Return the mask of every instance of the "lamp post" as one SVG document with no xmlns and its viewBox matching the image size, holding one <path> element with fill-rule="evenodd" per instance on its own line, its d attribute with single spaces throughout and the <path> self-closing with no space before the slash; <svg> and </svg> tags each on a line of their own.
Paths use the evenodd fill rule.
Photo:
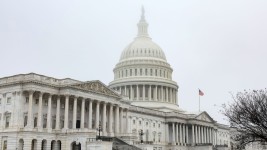
<svg viewBox="0 0 267 150">
<path fill-rule="evenodd" d="M 142 128 L 139 133 L 141 142 L 142 145 L 143 143 L 143 136 L 144 134 Z"/>
<path fill-rule="evenodd" d="M 100 135 L 101 130 L 102 132 L 102 128 L 99 122 L 99 127 L 97 128 L 98 134 L 98 140 L 101 140 Z"/>
</svg>

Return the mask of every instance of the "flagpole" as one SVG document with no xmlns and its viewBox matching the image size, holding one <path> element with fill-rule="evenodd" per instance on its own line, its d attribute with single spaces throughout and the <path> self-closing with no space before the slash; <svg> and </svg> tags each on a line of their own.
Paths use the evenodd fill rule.
<svg viewBox="0 0 267 150">
<path fill-rule="evenodd" d="M 199 113 L 200 111 L 200 94 L 199 96 Z"/>
</svg>

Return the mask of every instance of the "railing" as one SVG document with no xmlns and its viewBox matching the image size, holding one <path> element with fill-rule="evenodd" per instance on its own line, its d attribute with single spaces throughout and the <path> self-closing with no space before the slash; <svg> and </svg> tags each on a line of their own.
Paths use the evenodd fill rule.
<svg viewBox="0 0 267 150">
<path fill-rule="evenodd" d="M 79 83 L 80 81 L 67 78 L 65 79 L 58 79 L 46 76 L 33 73 L 28 73 L 30 74 L 20 74 L 12 76 L 1 78 L 0 79 L 0 84 L 4 84 L 16 82 L 27 81 L 38 81 L 50 84 L 59 85 L 65 85 L 70 84 Z"/>
</svg>

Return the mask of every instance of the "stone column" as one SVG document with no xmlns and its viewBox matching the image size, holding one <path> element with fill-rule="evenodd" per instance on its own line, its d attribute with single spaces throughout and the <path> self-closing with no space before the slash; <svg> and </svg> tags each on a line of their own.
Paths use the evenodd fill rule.
<svg viewBox="0 0 267 150">
<path fill-rule="evenodd" d="M 179 130 L 180 131 L 179 134 L 180 132 L 179 137 L 180 146 L 183 142 L 182 135 L 182 131 L 181 122 L 179 125 Z"/>
<path fill-rule="evenodd" d="M 151 85 L 149 85 L 148 96 L 149 101 L 151 101 Z"/>
<path fill-rule="evenodd" d="M 126 116 L 126 133 L 130 133 L 129 121 L 129 117 L 128 114 L 129 116 L 128 112 L 129 114 L 128 109 L 125 110 Z"/>
<path fill-rule="evenodd" d="M 172 143 L 174 146 L 175 142 L 175 123 L 173 121 L 172 126 Z"/>
<path fill-rule="evenodd" d="M 116 106 L 115 110 L 116 108 L 115 112 L 116 110 L 115 115 L 115 133 L 119 133 L 119 106 Z"/>
<path fill-rule="evenodd" d="M 136 100 L 139 100 L 139 88 L 137 84 L 136 87 Z"/>
<path fill-rule="evenodd" d="M 175 95 L 175 104 L 178 104 L 178 90 L 176 90 Z"/>
<path fill-rule="evenodd" d="M 119 114 L 120 120 L 119 118 L 120 122 L 120 133 L 123 133 L 124 124 L 123 123 L 123 108 L 120 108 L 119 111 L 120 116 Z"/>
<path fill-rule="evenodd" d="M 203 131 L 203 143 L 207 143 L 206 142 L 205 130 L 205 126 L 201 127 L 204 129 L 202 129 Z"/>
<path fill-rule="evenodd" d="M 180 144 L 179 141 L 179 134 L 178 130 L 179 128 L 178 123 L 176 123 L 176 143 Z"/>
<path fill-rule="evenodd" d="M 212 128 L 210 128 L 210 143 L 212 143 Z"/>
<path fill-rule="evenodd" d="M 173 96 L 172 92 L 172 88 L 170 88 L 170 102 L 173 103 L 173 101 L 172 94 Z"/>
<path fill-rule="evenodd" d="M 48 107 L 47 120 L 47 125 L 46 126 L 49 131 L 51 128 L 51 106 L 52 96 L 50 93 L 48 100 Z"/>
<path fill-rule="evenodd" d="M 114 132 L 112 131 L 113 119 L 113 108 L 112 104 L 110 104 L 109 113 L 109 124 L 108 122 L 109 128 L 109 133 L 110 133 Z"/>
<path fill-rule="evenodd" d="M 64 129 L 68 129 L 68 119 L 69 105 L 69 95 L 65 95 L 65 107 L 64 120 Z"/>
<path fill-rule="evenodd" d="M 204 143 L 204 135 L 203 126 L 201 126 L 201 143 Z"/>
<path fill-rule="evenodd" d="M 182 125 L 183 129 L 183 142 L 184 146 L 186 142 L 185 139 L 185 135 L 186 137 L 185 132 L 185 125 L 184 124 Z"/>
<path fill-rule="evenodd" d="M 28 111 L 27 126 L 27 128 L 33 128 L 33 123 L 32 125 L 33 118 L 32 107 L 33 101 L 33 97 L 34 91 L 29 91 L 29 98 Z"/>
<path fill-rule="evenodd" d="M 42 111 L 42 106 L 43 94 L 44 93 L 40 92 L 39 97 L 38 112 L 38 120 L 37 125 L 38 129 L 42 129 L 43 128 L 42 123 L 42 116 L 43 112 Z"/>
<path fill-rule="evenodd" d="M 106 104 L 105 101 L 103 105 L 102 116 L 102 132 L 105 133 L 106 131 Z"/>
<path fill-rule="evenodd" d="M 95 116 L 96 114 L 95 119 L 96 117 L 95 122 L 95 128 L 98 128 L 99 126 L 99 121 L 100 107 L 100 103 L 98 100 L 96 103 L 96 112 Z"/>
<path fill-rule="evenodd" d="M 72 127 L 74 129 L 76 129 L 76 125 L 77 115 L 77 97 L 74 97 L 73 111 L 73 120 L 72 124 L 73 122 Z"/>
<path fill-rule="evenodd" d="M 124 89 L 124 95 L 127 96 L 127 86 L 125 84 Z"/>
<path fill-rule="evenodd" d="M 166 102 L 170 102 L 169 99 L 169 90 L 167 86 L 166 88 Z"/>
<path fill-rule="evenodd" d="M 155 85 L 155 86 L 155 99 L 154 97 L 155 101 L 159 101 L 158 100 L 157 87 L 157 85 Z"/>
<path fill-rule="evenodd" d="M 145 94 L 146 96 L 145 91 L 145 85 L 143 85 L 143 91 L 142 95 L 143 97 L 143 101 L 145 101 Z"/>
<path fill-rule="evenodd" d="M 198 136 L 198 127 L 199 126 L 195 125 L 195 143 L 198 144 L 198 139 L 199 141 Z"/>
<path fill-rule="evenodd" d="M 189 138 L 188 135 L 189 137 L 188 132 L 188 125 L 184 125 L 186 126 L 186 144 L 189 144 Z"/>
<path fill-rule="evenodd" d="M 133 100 L 134 95 L 133 92 L 133 88 L 131 84 L 130 89 L 130 93 L 131 97 L 130 95 L 130 100 Z"/>
<path fill-rule="evenodd" d="M 88 118 L 89 116 L 88 121 L 88 128 L 91 129 L 92 129 L 92 101 L 90 98 L 89 103 L 89 114 Z"/>
<path fill-rule="evenodd" d="M 60 122 L 60 95 L 58 95 L 57 99 L 57 103 L 56 116 L 56 130 L 59 130 Z"/>
<path fill-rule="evenodd" d="M 201 134 L 200 126 L 198 126 L 198 143 L 201 144 L 202 143 Z"/>
<path fill-rule="evenodd" d="M 161 101 L 163 101 L 164 100 L 163 95 L 163 86 L 161 86 Z"/>
<path fill-rule="evenodd" d="M 192 147 L 195 143 L 195 138 L 194 129 L 194 125 L 192 123 Z"/>
<path fill-rule="evenodd" d="M 85 118 L 84 120 L 85 112 L 85 100 L 86 99 L 82 98 L 81 112 L 81 129 L 85 128 L 84 127 L 84 122 Z"/>
<path fill-rule="evenodd" d="M 210 127 L 208 127 L 207 130 L 208 131 L 207 135 L 208 139 L 208 143 L 211 143 L 210 132 Z"/>
</svg>

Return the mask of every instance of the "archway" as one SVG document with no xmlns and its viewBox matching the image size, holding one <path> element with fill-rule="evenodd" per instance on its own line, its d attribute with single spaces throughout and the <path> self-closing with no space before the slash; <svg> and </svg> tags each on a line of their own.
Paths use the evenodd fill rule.
<svg viewBox="0 0 267 150">
<path fill-rule="evenodd" d="M 31 146 L 31 150 L 37 150 L 37 141 L 38 140 L 34 139 L 33 138 Z"/>
<path fill-rule="evenodd" d="M 22 139 L 19 140 L 18 150 L 23 150 L 24 144 L 24 140 Z"/>
<path fill-rule="evenodd" d="M 61 141 L 60 140 L 56 141 L 54 140 L 50 143 L 52 144 L 51 148 L 52 146 L 52 150 L 61 150 Z"/>
<path fill-rule="evenodd" d="M 47 150 L 47 140 L 43 139 L 45 140 L 42 140 L 41 150 Z"/>
<path fill-rule="evenodd" d="M 71 150 L 81 150 L 81 144 L 77 142 L 75 142 L 75 141 L 71 143 Z"/>
</svg>

